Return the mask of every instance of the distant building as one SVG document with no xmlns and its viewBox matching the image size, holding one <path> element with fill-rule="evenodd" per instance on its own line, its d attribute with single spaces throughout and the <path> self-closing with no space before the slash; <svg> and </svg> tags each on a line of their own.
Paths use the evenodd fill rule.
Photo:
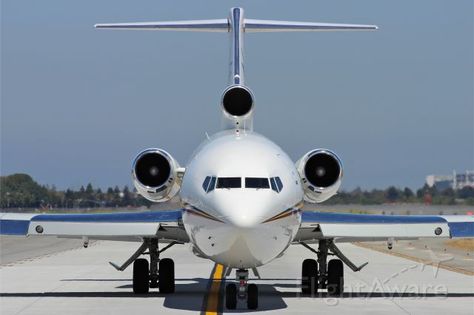
<svg viewBox="0 0 474 315">
<path fill-rule="evenodd" d="M 452 175 L 430 175 L 426 177 L 426 184 L 430 187 L 434 187 L 440 191 L 444 190 L 448 188 L 452 188 L 453 190 L 457 190 L 461 189 L 465 187 L 474 187 L 474 171 L 466 171 L 465 173 L 461 173 L 457 174 L 454 170 Z"/>
</svg>

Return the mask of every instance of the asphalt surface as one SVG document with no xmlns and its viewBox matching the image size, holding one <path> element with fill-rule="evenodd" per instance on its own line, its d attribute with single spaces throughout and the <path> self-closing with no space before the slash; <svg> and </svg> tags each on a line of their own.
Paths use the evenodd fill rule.
<svg viewBox="0 0 474 315">
<path fill-rule="evenodd" d="M 226 282 L 233 281 L 234 273 L 227 279 L 220 280 L 214 263 L 194 256 L 187 245 L 175 245 L 161 256 L 175 259 L 176 279 L 176 293 L 169 295 L 161 294 L 154 289 L 147 295 L 133 295 L 131 285 L 132 267 L 120 273 L 108 265 L 108 261 L 123 262 L 140 245 L 136 243 L 114 242 L 94 242 L 86 250 L 78 240 L 63 240 L 40 238 L 34 246 L 26 241 L 2 236 L 1 258 L 3 262 L 0 268 L 0 311 L 1 315 L 20 314 L 132 314 L 143 312 L 151 312 L 159 314 L 228 313 L 223 307 L 223 288 Z M 294 314 L 316 313 L 321 314 L 381 314 L 415 314 L 420 313 L 443 314 L 472 314 L 474 309 L 474 277 L 460 272 L 439 268 L 439 264 L 403 258 L 352 244 L 341 244 L 340 249 L 357 264 L 370 261 L 366 268 L 356 273 L 345 267 L 345 295 L 340 298 L 329 297 L 324 291 L 313 297 L 300 294 L 299 281 L 303 259 L 312 257 L 311 252 L 299 245 L 291 246 L 284 256 L 258 269 L 263 279 L 257 280 L 252 276 L 251 282 L 259 284 L 260 296 L 258 312 Z M 244 303 L 239 303 L 239 309 L 232 312 L 247 313 Z"/>
<path fill-rule="evenodd" d="M 438 264 L 441 268 L 469 275 L 474 276 L 474 252 L 471 247 L 461 248 L 454 247 L 451 240 L 420 239 L 411 241 L 394 241 L 392 249 L 388 249 L 386 242 L 377 242 L 357 243 L 358 246 L 368 248 L 391 255 L 429 264 Z"/>
<path fill-rule="evenodd" d="M 83 244 L 80 240 L 62 239 L 54 237 L 33 237 L 11 236 L 0 236 L 0 265 L 5 265 L 14 262 L 31 259 L 56 253 L 76 248 L 80 248 Z"/>
</svg>

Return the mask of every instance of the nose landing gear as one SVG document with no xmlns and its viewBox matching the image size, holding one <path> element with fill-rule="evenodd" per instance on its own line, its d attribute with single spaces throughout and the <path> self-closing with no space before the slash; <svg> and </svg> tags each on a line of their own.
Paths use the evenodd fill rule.
<svg viewBox="0 0 474 315">
<path fill-rule="evenodd" d="M 236 309 L 238 300 L 247 300 L 247 308 L 253 310 L 258 308 L 258 288 L 256 284 L 248 284 L 248 276 L 249 272 L 245 269 L 238 269 L 236 272 L 236 279 L 238 282 L 238 289 L 236 284 L 231 283 L 226 286 L 226 290 L 225 294 L 226 298 L 226 308 L 231 310 Z"/>
</svg>

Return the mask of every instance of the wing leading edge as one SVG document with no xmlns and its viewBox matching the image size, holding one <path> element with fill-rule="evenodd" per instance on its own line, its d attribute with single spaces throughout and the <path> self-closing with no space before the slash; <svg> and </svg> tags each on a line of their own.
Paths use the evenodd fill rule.
<svg viewBox="0 0 474 315">
<path fill-rule="evenodd" d="M 87 237 L 93 239 L 122 240 L 140 240 L 145 237 L 156 237 L 169 240 L 184 242 L 188 242 L 189 240 L 181 223 L 182 210 L 172 210 L 170 211 L 155 211 L 120 213 L 90 214 L 28 214 L 6 213 L 0 214 L 0 234 L 5 235 L 19 235 L 28 236 L 33 235 L 75 238 Z"/>
<path fill-rule="evenodd" d="M 385 240 L 389 238 L 398 239 L 439 238 L 474 238 L 474 216 L 443 216 L 421 215 L 417 216 L 405 215 L 371 215 L 342 213 L 304 212 L 302 215 L 302 223 L 294 241 L 308 241 L 329 238 L 334 239 L 338 242 L 365 241 L 370 241 Z"/>
</svg>

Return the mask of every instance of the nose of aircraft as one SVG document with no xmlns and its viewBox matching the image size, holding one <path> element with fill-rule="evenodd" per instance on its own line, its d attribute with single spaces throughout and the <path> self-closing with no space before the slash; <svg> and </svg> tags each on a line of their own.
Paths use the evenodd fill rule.
<svg viewBox="0 0 474 315">
<path fill-rule="evenodd" d="M 266 196 L 265 191 L 258 191 L 250 193 L 245 193 L 245 194 L 228 191 L 221 191 L 215 200 L 215 209 L 219 212 L 219 216 L 227 223 L 239 228 L 250 228 L 255 227 L 265 220 L 272 208 L 270 196 Z"/>
</svg>

